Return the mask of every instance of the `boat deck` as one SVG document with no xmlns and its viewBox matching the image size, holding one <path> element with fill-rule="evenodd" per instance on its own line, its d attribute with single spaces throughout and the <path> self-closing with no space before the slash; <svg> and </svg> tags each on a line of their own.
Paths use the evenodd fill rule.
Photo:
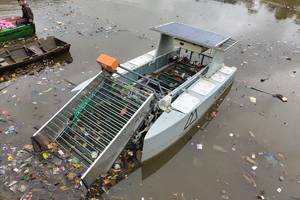
<svg viewBox="0 0 300 200">
<path fill-rule="evenodd" d="M 148 77 L 158 82 L 163 88 L 169 90 L 167 91 L 171 91 L 175 89 L 182 84 L 189 78 L 196 74 L 198 72 L 206 66 L 198 63 L 192 64 L 191 64 L 190 60 L 184 57 L 182 59 L 171 62 L 150 74 Z M 151 87 L 155 88 L 155 85 Z"/>
</svg>

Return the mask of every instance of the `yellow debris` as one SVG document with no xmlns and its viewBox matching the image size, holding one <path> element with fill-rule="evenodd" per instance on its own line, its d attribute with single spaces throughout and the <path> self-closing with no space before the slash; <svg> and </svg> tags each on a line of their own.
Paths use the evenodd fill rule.
<svg viewBox="0 0 300 200">
<path fill-rule="evenodd" d="M 77 169 L 81 168 L 81 164 L 77 163 L 73 163 L 72 166 Z"/>
<path fill-rule="evenodd" d="M 43 159 L 47 160 L 49 158 L 49 154 L 46 152 L 42 153 L 42 155 Z"/>
<path fill-rule="evenodd" d="M 8 161 L 12 161 L 13 160 L 13 156 L 11 154 L 7 154 L 8 157 L 7 158 Z"/>
</svg>

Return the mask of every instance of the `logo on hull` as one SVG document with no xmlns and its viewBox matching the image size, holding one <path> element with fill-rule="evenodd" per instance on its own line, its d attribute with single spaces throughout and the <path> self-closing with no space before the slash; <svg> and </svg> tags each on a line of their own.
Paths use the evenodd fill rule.
<svg viewBox="0 0 300 200">
<path fill-rule="evenodd" d="M 188 128 L 190 126 L 197 120 L 198 116 L 197 109 L 193 111 L 190 115 L 184 128 L 184 130 Z"/>
</svg>

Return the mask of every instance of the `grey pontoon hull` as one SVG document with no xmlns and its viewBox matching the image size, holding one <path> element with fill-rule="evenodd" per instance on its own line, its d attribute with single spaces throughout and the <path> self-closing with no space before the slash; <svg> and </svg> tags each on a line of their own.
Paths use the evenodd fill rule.
<svg viewBox="0 0 300 200">
<path fill-rule="evenodd" d="M 221 82 L 216 81 L 212 78 L 206 80 L 209 82 L 214 84 L 215 86 L 207 95 L 203 95 L 199 93 L 193 91 L 189 89 L 184 93 L 180 96 L 188 94 L 192 96 L 199 100 L 199 103 L 195 107 L 190 109 L 192 111 L 186 113 L 173 109 L 170 113 L 165 112 L 159 117 L 151 127 L 145 137 L 144 142 L 142 161 L 144 162 L 152 159 L 167 149 L 173 144 L 186 134 L 193 126 L 208 110 L 223 93 L 230 87 L 234 80 L 234 76 L 237 68 L 232 67 L 230 68 L 226 67 L 226 69 L 231 69 L 231 74 L 226 74 L 222 72 L 218 71 L 217 74 L 224 75 L 225 79 Z M 195 84 L 190 87 L 191 88 L 198 83 L 205 79 L 201 78 Z"/>
</svg>

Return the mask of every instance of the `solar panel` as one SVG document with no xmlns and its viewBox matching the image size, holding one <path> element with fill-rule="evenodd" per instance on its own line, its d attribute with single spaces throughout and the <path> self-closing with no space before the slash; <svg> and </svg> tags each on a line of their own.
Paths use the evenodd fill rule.
<svg viewBox="0 0 300 200">
<path fill-rule="evenodd" d="M 174 22 L 167 24 L 152 28 L 154 30 L 164 34 L 171 36 L 180 40 L 182 40 L 195 44 L 203 46 L 209 48 L 216 48 L 220 45 L 222 44 L 230 38 L 219 34 L 207 31 L 197 28 L 183 24 L 175 22 Z"/>
</svg>

